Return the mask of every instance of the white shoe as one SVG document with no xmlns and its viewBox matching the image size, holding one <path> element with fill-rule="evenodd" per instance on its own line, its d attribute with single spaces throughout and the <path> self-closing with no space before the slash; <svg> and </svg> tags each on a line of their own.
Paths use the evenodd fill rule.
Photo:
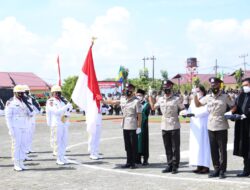
<svg viewBox="0 0 250 190">
<path fill-rule="evenodd" d="M 57 159 L 56 164 L 60 165 L 64 165 L 66 163 L 62 162 L 64 161 L 58 160 Z"/>
<path fill-rule="evenodd" d="M 99 159 L 103 159 L 103 156 L 99 154 L 96 154 L 96 155 Z"/>
<path fill-rule="evenodd" d="M 19 163 L 20 167 L 24 170 L 25 170 L 29 169 L 24 165 L 23 161 L 20 161 Z"/>
<path fill-rule="evenodd" d="M 27 156 L 25 157 L 25 161 L 32 161 L 32 158 L 31 158 Z"/>
<path fill-rule="evenodd" d="M 94 155 L 90 155 L 90 159 L 94 160 L 98 160 L 100 158 L 98 156 Z"/>
<path fill-rule="evenodd" d="M 22 171 L 23 169 L 19 166 L 18 165 L 14 165 L 14 170 L 17 171 Z"/>
<path fill-rule="evenodd" d="M 68 164 L 69 163 L 69 159 L 67 157 L 63 157 L 62 161 L 66 164 Z"/>
</svg>

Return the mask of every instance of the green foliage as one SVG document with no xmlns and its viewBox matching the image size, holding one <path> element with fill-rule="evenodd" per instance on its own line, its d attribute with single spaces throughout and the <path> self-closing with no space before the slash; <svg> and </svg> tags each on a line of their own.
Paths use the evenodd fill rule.
<svg viewBox="0 0 250 190">
<path fill-rule="evenodd" d="M 62 87 L 62 91 L 63 97 L 64 95 L 66 99 L 69 100 L 71 99 L 71 96 L 77 81 L 78 77 L 79 76 L 71 76 L 73 77 L 69 77 L 64 80 Z"/>
<path fill-rule="evenodd" d="M 234 76 L 238 87 L 240 87 L 242 82 L 242 77 L 243 79 L 244 74 L 243 70 L 241 68 L 238 70 L 236 70 Z"/>
<path fill-rule="evenodd" d="M 193 77 L 193 84 L 194 86 L 198 86 L 200 84 L 200 80 L 199 77 Z"/>
<path fill-rule="evenodd" d="M 168 80 L 168 74 L 167 70 L 162 70 L 160 71 L 162 76 L 163 80 Z"/>
<path fill-rule="evenodd" d="M 140 88 L 141 89 L 148 91 L 150 85 L 151 87 L 153 86 L 153 82 L 152 79 L 142 78 L 136 78 L 134 79 L 129 79 L 129 82 L 133 84 L 134 86 L 135 84 L 136 89 Z M 161 89 L 162 82 L 163 81 L 159 79 L 155 79 L 154 84 L 155 85 L 154 89 L 158 91 L 159 90 Z"/>
<path fill-rule="evenodd" d="M 147 68 L 143 69 L 142 68 L 139 72 L 139 77 L 142 78 L 148 79 L 149 77 L 149 72 Z"/>
</svg>

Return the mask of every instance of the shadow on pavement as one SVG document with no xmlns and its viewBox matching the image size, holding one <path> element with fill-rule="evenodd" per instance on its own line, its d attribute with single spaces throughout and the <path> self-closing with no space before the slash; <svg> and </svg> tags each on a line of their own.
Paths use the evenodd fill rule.
<svg viewBox="0 0 250 190">
<path fill-rule="evenodd" d="M 92 165 L 97 165 L 106 164 L 110 162 L 96 161 L 92 161 L 90 162 L 81 162 L 81 164 Z"/>
<path fill-rule="evenodd" d="M 37 159 L 33 161 L 56 161 L 56 158 L 53 158 L 49 159 Z"/>
<path fill-rule="evenodd" d="M 35 166 L 40 165 L 40 163 L 25 163 L 26 166 Z"/>
<path fill-rule="evenodd" d="M 105 159 L 109 160 L 110 158 L 110 160 L 117 159 L 126 159 L 126 157 L 106 157 L 102 158 Z"/>
<path fill-rule="evenodd" d="M 44 172 L 49 171 L 59 171 L 66 170 L 64 171 L 69 170 L 71 171 L 72 170 L 76 170 L 76 168 L 70 167 L 58 167 L 56 168 L 37 168 L 25 170 L 26 171 L 46 171 Z"/>
<path fill-rule="evenodd" d="M 5 168 L 9 167 L 13 167 L 15 165 L 11 164 L 7 164 L 9 165 L 0 165 L 0 169 L 2 167 L 4 168 L 7 167 Z"/>
<path fill-rule="evenodd" d="M 89 156 L 89 154 L 66 154 L 66 156 Z"/>
<path fill-rule="evenodd" d="M 0 159 L 11 159 L 11 157 L 0 157 Z"/>
<path fill-rule="evenodd" d="M 36 151 L 32 153 L 38 153 L 41 154 L 39 153 L 44 154 L 50 154 L 51 153 L 52 154 L 54 152 L 50 151 Z"/>
</svg>

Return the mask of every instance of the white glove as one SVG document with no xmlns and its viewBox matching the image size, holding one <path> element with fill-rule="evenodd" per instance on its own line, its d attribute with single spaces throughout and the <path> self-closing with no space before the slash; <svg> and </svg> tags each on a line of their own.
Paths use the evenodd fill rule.
<svg viewBox="0 0 250 190">
<path fill-rule="evenodd" d="M 225 116 L 228 115 L 232 115 L 232 113 L 233 112 L 229 111 L 224 114 Z"/>
<path fill-rule="evenodd" d="M 179 115 L 184 116 L 182 115 L 187 115 L 188 113 L 188 112 L 185 108 L 184 110 L 180 111 Z"/>
<path fill-rule="evenodd" d="M 137 128 L 136 130 L 136 134 L 140 134 L 141 132 L 141 128 Z"/>
<path fill-rule="evenodd" d="M 71 103 L 67 103 L 66 107 L 67 105 L 67 109 L 68 107 L 71 111 L 73 108 L 73 107 Z"/>
<path fill-rule="evenodd" d="M 195 88 L 193 88 L 192 91 L 193 96 L 196 96 L 197 94 L 197 92 Z"/>
<path fill-rule="evenodd" d="M 246 119 L 247 118 L 245 114 L 242 114 L 241 116 L 241 120 Z"/>
</svg>

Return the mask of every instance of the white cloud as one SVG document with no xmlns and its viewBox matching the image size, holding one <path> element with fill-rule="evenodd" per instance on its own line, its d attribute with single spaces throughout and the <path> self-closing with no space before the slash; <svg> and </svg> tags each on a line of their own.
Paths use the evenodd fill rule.
<svg viewBox="0 0 250 190">
<path fill-rule="evenodd" d="M 99 74 L 100 72 L 99 79 L 110 77 L 115 77 L 116 73 L 114 71 L 114 76 L 108 75 L 110 68 L 109 66 L 117 64 L 117 60 L 127 49 L 127 34 L 130 14 L 129 14 L 128 10 L 122 7 L 114 7 L 106 11 L 105 15 L 96 17 L 93 23 L 89 25 L 70 17 L 62 19 L 62 31 L 59 37 L 55 38 L 38 35 L 28 30 L 24 25 L 17 21 L 15 17 L 6 17 L 4 20 L 0 21 L 0 49 L 1 53 L 0 58 L 1 71 L 26 71 L 33 72 L 47 79 L 49 78 L 56 79 L 56 59 L 57 55 L 60 55 L 62 71 L 62 75 L 64 78 L 70 75 L 78 74 L 79 68 L 81 67 L 91 41 L 91 37 L 95 36 L 98 38 L 93 52 L 95 60 L 102 60 L 102 62 L 96 62 L 96 69 Z"/>
<path fill-rule="evenodd" d="M 243 53 L 247 53 L 250 48 L 250 19 L 242 21 L 239 21 L 235 19 L 215 20 L 209 22 L 200 19 L 196 19 L 191 21 L 187 29 L 187 33 L 191 43 L 195 46 L 196 50 L 196 55 L 199 60 L 202 67 L 213 66 L 217 57 L 218 63 L 224 66 L 228 66 L 229 68 L 221 68 L 222 70 L 226 70 L 229 72 L 236 69 L 236 65 L 243 62 L 241 61 L 238 56 Z M 230 69 L 231 65 L 231 70 Z"/>
</svg>

